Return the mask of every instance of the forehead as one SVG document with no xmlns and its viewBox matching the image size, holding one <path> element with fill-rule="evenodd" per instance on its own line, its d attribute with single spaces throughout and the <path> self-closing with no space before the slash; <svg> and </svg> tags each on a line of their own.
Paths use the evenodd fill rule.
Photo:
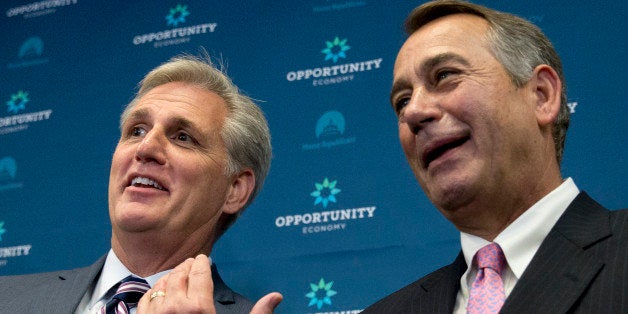
<svg viewBox="0 0 628 314">
<path fill-rule="evenodd" d="M 183 118 L 198 123 L 200 127 L 210 124 L 220 123 L 224 120 L 227 111 L 224 99 L 216 94 L 198 86 L 192 84 L 179 82 L 171 82 L 153 88 L 140 98 L 135 106 L 129 111 L 129 118 L 136 118 L 140 116 L 153 119 L 162 118 Z"/>
<path fill-rule="evenodd" d="M 484 50 L 488 52 L 485 36 L 488 29 L 488 22 L 481 17 L 469 14 L 454 14 L 441 17 L 427 23 L 414 32 L 406 41 L 401 48 L 397 57 L 395 68 L 397 68 L 398 63 L 416 59 L 422 57 L 429 57 L 433 55 L 445 53 L 454 53 L 462 55 L 476 52 L 476 50 Z"/>
</svg>

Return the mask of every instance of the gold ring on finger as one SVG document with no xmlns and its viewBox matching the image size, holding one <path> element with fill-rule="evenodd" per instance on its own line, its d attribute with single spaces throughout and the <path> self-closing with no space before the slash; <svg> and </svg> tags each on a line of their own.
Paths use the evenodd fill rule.
<svg viewBox="0 0 628 314">
<path fill-rule="evenodd" d="M 165 297 L 165 292 L 161 290 L 158 290 L 154 292 L 150 295 L 150 300 L 151 302 L 154 298 L 161 297 Z"/>
</svg>

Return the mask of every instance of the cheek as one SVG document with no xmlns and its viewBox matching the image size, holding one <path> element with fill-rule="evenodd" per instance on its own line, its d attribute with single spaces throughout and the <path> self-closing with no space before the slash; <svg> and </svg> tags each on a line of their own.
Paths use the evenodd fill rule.
<svg viewBox="0 0 628 314">
<path fill-rule="evenodd" d="M 117 148 L 116 150 L 112 156 L 110 170 L 110 185 L 116 176 L 119 172 L 121 161 L 121 157 Z"/>
<path fill-rule="evenodd" d="M 125 165 L 129 163 L 130 159 L 126 151 L 120 147 L 117 147 L 113 154 L 111 164 L 110 175 L 113 177 L 120 174 Z"/>
<path fill-rule="evenodd" d="M 409 131 L 407 126 L 399 124 L 399 137 L 400 143 L 408 159 L 412 158 L 415 159 L 416 152 L 415 135 Z"/>
<path fill-rule="evenodd" d="M 179 178 L 186 181 L 188 191 L 196 191 L 196 195 L 201 198 L 208 197 L 208 194 L 212 194 L 216 186 L 220 184 L 220 179 L 215 171 L 210 171 L 204 163 L 196 163 L 198 164 L 189 165 L 192 167 L 186 168 L 179 172 Z"/>
<path fill-rule="evenodd" d="M 121 189 L 124 184 L 123 180 L 125 180 L 126 175 L 133 161 L 134 155 L 134 150 L 130 148 L 118 145 L 112 156 L 111 162 L 109 183 L 110 195 L 112 191 L 113 192 L 121 192 L 120 188 Z"/>
<path fill-rule="evenodd" d="M 108 199 L 110 215 L 114 212 L 111 211 L 115 208 L 115 205 L 119 199 L 122 193 L 120 187 L 120 181 L 123 176 L 122 170 L 122 161 L 120 151 L 118 147 L 116 147 L 111 162 L 109 179 L 108 190 Z"/>
</svg>

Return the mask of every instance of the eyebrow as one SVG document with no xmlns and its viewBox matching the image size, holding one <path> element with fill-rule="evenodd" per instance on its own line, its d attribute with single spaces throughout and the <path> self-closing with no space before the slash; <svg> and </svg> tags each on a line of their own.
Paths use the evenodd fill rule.
<svg viewBox="0 0 628 314">
<path fill-rule="evenodd" d="M 193 122 L 185 118 L 177 116 L 169 119 L 169 122 L 177 128 L 180 129 L 186 129 L 199 130 Z M 145 120 L 149 119 L 151 115 L 148 109 L 143 108 L 132 112 L 128 117 L 126 121 L 132 121 Z"/>
<path fill-rule="evenodd" d="M 459 55 L 454 53 L 448 52 L 444 52 L 431 57 L 423 61 L 418 68 L 417 75 L 423 73 L 427 73 L 439 65 L 443 63 L 452 61 L 457 62 L 465 66 L 470 66 L 470 63 L 466 59 Z M 403 80 L 401 81 L 394 81 L 391 90 L 389 98 L 390 103 L 392 104 L 394 95 L 405 88 L 409 84 Z"/>
<path fill-rule="evenodd" d="M 129 114 L 124 121 L 124 124 L 126 124 L 130 121 L 143 120 L 147 119 L 150 115 L 147 109 L 140 109 L 130 112 Z"/>
</svg>

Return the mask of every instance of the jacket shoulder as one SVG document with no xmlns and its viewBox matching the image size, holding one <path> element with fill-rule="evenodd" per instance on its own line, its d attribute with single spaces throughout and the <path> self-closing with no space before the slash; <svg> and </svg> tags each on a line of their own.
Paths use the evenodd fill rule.
<svg viewBox="0 0 628 314">
<path fill-rule="evenodd" d="M 416 313 L 423 312 L 427 313 L 435 311 L 440 312 L 451 312 L 455 303 L 455 297 L 459 288 L 459 281 L 460 277 L 467 267 L 461 253 L 454 263 L 441 268 L 387 296 L 365 309 L 362 313 Z"/>
</svg>

